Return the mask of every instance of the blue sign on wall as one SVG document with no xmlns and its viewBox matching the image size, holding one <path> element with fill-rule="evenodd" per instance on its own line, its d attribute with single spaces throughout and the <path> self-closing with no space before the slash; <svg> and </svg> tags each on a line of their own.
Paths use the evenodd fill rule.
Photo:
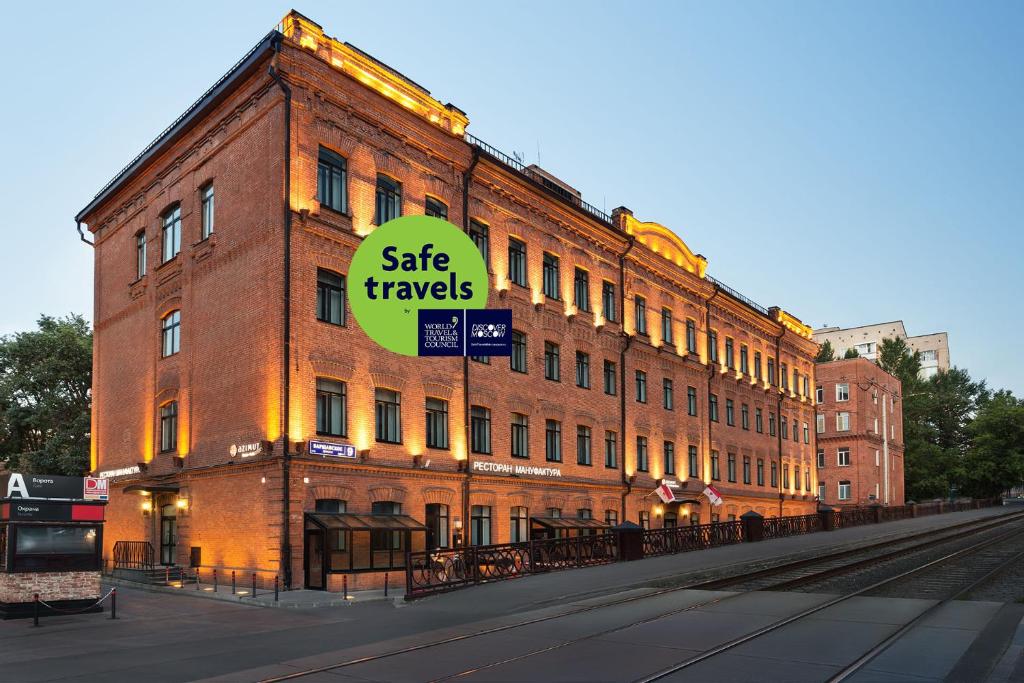
<svg viewBox="0 0 1024 683">
<path fill-rule="evenodd" d="M 351 444 L 345 444 L 314 440 L 308 440 L 308 452 L 312 455 L 319 455 L 327 457 L 334 457 L 355 459 L 357 455 L 356 447 Z"/>
<path fill-rule="evenodd" d="M 471 309 L 466 311 L 466 356 L 511 356 L 512 313 L 511 309 L 489 309 L 475 310 Z"/>
<path fill-rule="evenodd" d="M 418 356 L 511 356 L 512 316 L 511 309 L 418 309 Z"/>
</svg>

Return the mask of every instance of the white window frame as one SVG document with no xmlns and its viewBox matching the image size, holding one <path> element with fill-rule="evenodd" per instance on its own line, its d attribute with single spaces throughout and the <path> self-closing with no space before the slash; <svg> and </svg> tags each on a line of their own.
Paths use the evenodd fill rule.
<svg viewBox="0 0 1024 683">
<path fill-rule="evenodd" d="M 824 433 L 825 429 L 825 417 L 824 413 L 817 413 L 816 416 L 816 433 L 819 434 Z"/>
<path fill-rule="evenodd" d="M 815 390 L 815 394 L 816 404 L 820 404 L 824 403 L 824 392 L 823 387 L 818 386 Z"/>
<path fill-rule="evenodd" d="M 843 501 L 851 500 L 852 494 L 852 483 L 848 482 L 840 482 L 837 484 L 838 490 L 838 500 Z M 843 494 L 845 487 L 846 493 L 845 497 Z"/>
<path fill-rule="evenodd" d="M 844 402 L 849 401 L 849 383 L 837 383 L 835 386 L 835 394 L 837 402 Z"/>
<path fill-rule="evenodd" d="M 837 448 L 837 466 L 842 467 L 849 467 L 851 464 L 851 458 L 850 449 L 847 447 Z M 845 463 L 843 462 L 844 458 L 845 454 Z"/>
<path fill-rule="evenodd" d="M 850 412 L 836 412 L 836 432 L 843 432 L 850 430 Z"/>
</svg>

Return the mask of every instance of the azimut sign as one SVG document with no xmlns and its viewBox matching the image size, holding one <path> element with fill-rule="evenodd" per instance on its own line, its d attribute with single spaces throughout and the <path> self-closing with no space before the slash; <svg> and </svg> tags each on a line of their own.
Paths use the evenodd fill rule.
<svg viewBox="0 0 1024 683">
<path fill-rule="evenodd" d="M 488 461 L 478 461 L 473 462 L 473 471 L 483 473 L 513 476 L 527 476 L 558 477 L 562 476 L 561 469 L 552 467 L 543 467 L 515 464 L 517 465 Z"/>
</svg>

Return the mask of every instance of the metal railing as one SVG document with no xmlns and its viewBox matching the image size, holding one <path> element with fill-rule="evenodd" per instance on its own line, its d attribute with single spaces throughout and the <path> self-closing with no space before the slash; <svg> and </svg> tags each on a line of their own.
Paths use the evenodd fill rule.
<svg viewBox="0 0 1024 683">
<path fill-rule="evenodd" d="M 876 521 L 876 514 L 874 508 L 859 507 L 842 509 L 838 514 L 838 522 L 837 526 L 843 528 L 875 523 Z"/>
<path fill-rule="evenodd" d="M 154 565 L 154 548 L 148 541 L 116 541 L 113 548 L 114 569 L 152 569 Z"/>
<path fill-rule="evenodd" d="M 648 557 L 672 554 L 743 542 L 743 523 L 738 520 L 649 530 L 644 530 L 642 537 L 643 556 Z"/>
<path fill-rule="evenodd" d="M 816 532 L 822 530 L 822 519 L 820 514 L 809 514 L 809 515 L 769 518 L 763 519 L 763 539 L 781 538 L 790 536 Z"/>
<path fill-rule="evenodd" d="M 735 298 L 767 317 L 771 317 L 767 308 L 755 302 L 719 280 L 709 275 L 705 274 L 705 279 L 714 284 L 731 296 Z"/>
</svg>

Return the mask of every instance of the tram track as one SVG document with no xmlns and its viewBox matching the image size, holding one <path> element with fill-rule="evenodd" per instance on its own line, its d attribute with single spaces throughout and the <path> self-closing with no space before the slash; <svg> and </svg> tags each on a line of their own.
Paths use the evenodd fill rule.
<svg viewBox="0 0 1024 683">
<path fill-rule="evenodd" d="M 750 590 L 786 590 L 786 586 L 804 585 L 885 559 L 902 556 L 1020 521 L 1024 518 L 1023 512 L 982 519 L 885 540 L 863 546 L 838 551 L 817 557 L 798 560 L 722 578 L 666 588 L 522 621 L 357 658 L 261 680 L 260 683 L 277 683 L 374 662 L 486 636 L 623 605 L 645 601 L 669 594 L 690 590 L 719 590 L 739 586 L 752 586 L 741 592 L 718 596 L 659 613 L 628 623 L 466 669 L 430 680 L 434 683 L 467 677 L 478 672 L 547 653 L 618 631 L 720 603 L 744 595 Z M 777 629 L 792 621 L 862 593 L 862 591 L 826 602 L 817 608 L 765 628 Z M 729 646 L 734 647 L 767 631 L 760 629 Z M 715 654 L 704 653 L 701 657 L 682 664 L 684 668 Z M 1009 535 L 1024 533 L 1024 524 L 1019 528 Z M 782 577 L 773 582 L 764 582 L 772 576 Z M 814 566 L 825 567 L 814 572 Z M 655 675 L 670 675 L 672 671 Z"/>
</svg>

